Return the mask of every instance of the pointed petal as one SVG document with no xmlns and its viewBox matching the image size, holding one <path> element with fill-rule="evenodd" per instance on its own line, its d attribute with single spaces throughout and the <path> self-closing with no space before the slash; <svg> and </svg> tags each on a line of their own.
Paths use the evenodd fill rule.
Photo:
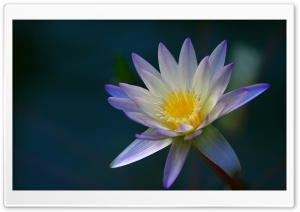
<svg viewBox="0 0 300 212">
<path fill-rule="evenodd" d="M 147 90 L 141 87 L 128 84 L 124 83 L 119 83 L 120 88 L 126 93 L 129 98 L 133 99 L 135 97 L 139 97 L 144 98 L 150 101 L 157 102 L 159 101 Z"/>
<path fill-rule="evenodd" d="M 191 143 L 190 141 L 184 141 L 181 136 L 176 138 L 173 138 L 172 146 L 171 147 L 166 162 L 164 171 L 163 184 L 165 188 L 169 188 L 173 183 L 179 174 L 181 170 L 186 159 L 188 153 L 190 149 Z"/>
<path fill-rule="evenodd" d="M 106 87 L 105 88 L 108 93 L 112 96 L 115 97 L 124 98 L 128 98 L 127 94 L 123 91 L 120 87 L 108 84 L 104 86 Z"/>
<path fill-rule="evenodd" d="M 189 141 L 195 138 L 201 134 L 202 133 L 202 129 L 198 130 L 184 136 L 184 140 L 187 141 Z"/>
<path fill-rule="evenodd" d="M 218 102 L 213 109 L 210 114 L 211 114 L 211 117 L 209 123 L 211 123 L 215 120 L 228 113 L 228 111 L 231 111 L 241 100 L 247 93 L 248 92 L 247 89 L 241 88 L 234 91 L 229 95 L 224 95 L 220 98 Z"/>
<path fill-rule="evenodd" d="M 135 112 L 141 112 L 141 109 L 130 99 L 125 98 L 109 97 L 108 100 L 109 103 L 114 107 L 125 112 L 130 112 L 128 111 Z"/>
<path fill-rule="evenodd" d="M 134 63 L 136 69 L 139 75 L 140 75 L 140 70 L 143 70 L 148 72 L 160 79 L 162 79 L 160 73 L 149 63 L 141 57 L 138 55 L 134 53 L 132 53 L 132 59 Z"/>
<path fill-rule="evenodd" d="M 214 50 L 210 56 L 209 59 L 211 70 L 211 78 L 224 66 L 226 54 L 227 45 L 227 41 L 225 40 L 219 44 Z"/>
<path fill-rule="evenodd" d="M 201 123 L 196 129 L 197 130 L 201 129 L 208 125 L 208 123 L 210 119 L 210 114 L 208 113 L 205 118 Z"/>
<path fill-rule="evenodd" d="M 174 137 L 180 135 L 178 133 L 173 131 L 160 129 L 157 129 L 156 132 L 157 134 L 168 137 Z"/>
<path fill-rule="evenodd" d="M 219 102 L 221 103 L 218 103 L 210 113 L 210 117 L 206 124 L 207 125 L 208 125 L 214 121 L 215 120 L 219 118 L 220 118 L 221 115 L 226 108 L 228 106 L 223 102 Z"/>
<path fill-rule="evenodd" d="M 159 120 L 160 120 L 160 116 L 159 118 L 156 114 L 158 113 L 157 110 L 159 110 L 158 106 L 142 98 L 136 97 L 135 97 L 132 99 L 134 102 L 138 107 L 142 111 L 154 119 Z"/>
<path fill-rule="evenodd" d="M 188 37 L 184 42 L 182 47 L 181 50 L 179 58 L 179 69 L 180 77 L 182 77 L 186 83 L 189 89 L 190 88 L 191 88 L 194 75 L 197 68 L 197 61 L 194 48 L 190 39 Z"/>
<path fill-rule="evenodd" d="M 176 88 L 178 83 L 177 83 L 180 79 L 178 76 L 179 70 L 178 65 L 176 61 L 172 55 L 166 47 L 161 43 L 160 42 L 158 49 L 158 56 L 159 64 L 161 75 L 165 83 L 167 83 L 174 89 Z"/>
<path fill-rule="evenodd" d="M 111 164 L 110 167 L 114 168 L 126 165 L 135 162 L 144 158 L 162 149 L 171 144 L 172 140 L 168 139 L 156 141 L 142 140 L 137 139 L 132 143 L 122 152 L 117 157 Z"/>
<path fill-rule="evenodd" d="M 156 129 L 151 128 L 147 130 L 141 134 L 137 134 L 135 135 L 137 139 L 144 140 L 163 140 L 169 138 L 168 136 L 161 135 L 156 132 Z"/>
<path fill-rule="evenodd" d="M 167 129 L 169 129 L 166 127 L 161 123 L 153 119 L 149 116 L 147 114 L 136 112 L 125 112 L 125 115 L 130 119 L 145 126 L 152 128 Z"/>
<path fill-rule="evenodd" d="M 192 142 L 193 146 L 202 153 L 210 160 L 222 169 L 226 173 L 231 177 L 235 176 L 241 169 L 239 160 L 230 145 L 222 135 L 216 128 L 210 125 L 204 128 L 201 135 L 195 138 Z"/>
<path fill-rule="evenodd" d="M 203 58 L 196 70 L 193 80 L 193 84 L 192 86 L 194 90 L 195 91 L 199 93 L 200 93 L 200 97 L 201 101 L 205 101 L 207 94 L 209 90 L 210 82 L 210 69 L 208 56 L 204 58 Z"/>
<path fill-rule="evenodd" d="M 192 130 L 193 128 L 191 125 L 187 124 L 180 124 L 179 127 L 174 131 L 179 132 L 187 132 Z"/>
<path fill-rule="evenodd" d="M 215 74 L 214 78 L 212 80 L 208 99 L 207 100 L 204 104 L 202 112 L 204 113 L 202 114 L 206 114 L 210 112 L 219 100 L 220 96 L 222 95 L 226 88 L 229 82 L 234 65 L 232 63 L 230 64 L 225 66 Z"/>
<path fill-rule="evenodd" d="M 227 110 L 222 113 L 221 116 L 226 114 L 238 108 L 251 100 L 263 92 L 270 87 L 270 85 L 266 83 L 260 83 L 262 84 L 257 84 L 245 87 L 243 87 L 225 94 L 220 98 L 220 101 L 229 101 L 229 99 L 232 99 L 240 93 L 244 94 L 240 100 L 240 101 L 234 104 Z"/>
<path fill-rule="evenodd" d="M 146 86 L 153 95 L 157 97 L 167 97 L 169 90 L 162 80 L 161 80 L 155 76 L 150 73 L 143 70 L 140 70 L 140 75 L 142 79 Z"/>
</svg>

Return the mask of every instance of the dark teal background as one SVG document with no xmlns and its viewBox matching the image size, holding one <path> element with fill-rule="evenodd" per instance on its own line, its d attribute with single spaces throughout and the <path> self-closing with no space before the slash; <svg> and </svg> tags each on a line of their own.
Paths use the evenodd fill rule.
<svg viewBox="0 0 300 212">
<path fill-rule="evenodd" d="M 157 50 L 159 42 L 163 42 L 177 60 L 184 39 L 190 37 L 194 45 L 198 61 L 210 54 L 221 41 L 227 38 L 228 44 L 226 63 L 232 62 L 236 63 L 233 73 L 230 90 L 249 85 L 247 81 L 251 75 L 252 83 L 268 83 L 272 86 L 265 92 L 241 108 L 213 123 L 231 144 L 241 162 L 242 169 L 238 177 L 241 181 L 244 189 L 259 190 L 286 190 L 286 21 L 227 21 L 192 20 L 182 21 L 177 20 L 167 21 L 116 21 L 90 20 L 86 21 L 36 20 L 14 20 L 13 25 L 13 190 L 158 190 L 163 189 L 162 183 L 163 171 L 169 147 L 133 164 L 110 170 L 109 163 L 134 140 L 134 134 L 143 132 L 146 128 L 126 118 L 122 112 L 111 107 L 107 101 L 108 95 L 104 89 L 105 84 L 115 83 L 119 79 L 128 80 L 140 86 L 144 86 L 135 71 L 131 58 L 131 52 L 137 53 L 158 69 Z M 225 184 L 196 152 L 192 148 L 183 168 L 171 189 L 202 190 L 225 189 Z M 258 60 L 259 64 L 248 70 Z M 257 58 L 252 63 L 250 58 Z"/>
</svg>

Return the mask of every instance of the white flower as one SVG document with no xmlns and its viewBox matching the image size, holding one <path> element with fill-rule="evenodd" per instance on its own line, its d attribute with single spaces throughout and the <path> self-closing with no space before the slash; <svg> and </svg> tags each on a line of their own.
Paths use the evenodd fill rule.
<svg viewBox="0 0 300 212">
<path fill-rule="evenodd" d="M 113 96 L 108 98 L 108 102 L 114 107 L 123 111 L 132 120 L 149 127 L 145 132 L 135 135 L 137 139 L 126 148 L 111 164 L 112 168 L 123 166 L 139 160 L 152 154 L 171 144 L 171 146 L 165 166 L 163 184 L 165 188 L 169 188 L 176 179 L 182 168 L 191 145 L 222 169 L 231 177 L 237 174 L 240 170 L 240 164 L 236 155 L 228 143 L 216 128 L 211 125 L 213 121 L 243 105 L 267 89 L 271 85 L 263 83 L 240 88 L 231 92 L 223 94 L 228 84 L 234 66 L 232 63 L 224 66 L 227 42 L 225 41 L 218 45 L 211 55 L 206 57 L 197 65 L 196 55 L 190 39 L 186 39 L 181 50 L 178 63 L 164 45 L 160 43 L 158 49 L 158 54 L 160 73 L 152 66 L 138 55 L 133 53 L 132 57 L 136 70 L 148 89 L 119 82 L 119 86 L 105 85 L 107 92 Z"/>
</svg>

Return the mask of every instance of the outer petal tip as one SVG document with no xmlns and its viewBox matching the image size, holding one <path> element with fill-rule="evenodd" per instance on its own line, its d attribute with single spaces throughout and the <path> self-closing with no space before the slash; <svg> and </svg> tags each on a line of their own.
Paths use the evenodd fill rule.
<svg viewBox="0 0 300 212">
<path fill-rule="evenodd" d="M 137 54 L 132 52 L 131 57 L 132 55 L 132 59 L 134 59 L 137 55 Z"/>
<path fill-rule="evenodd" d="M 191 43 L 191 39 L 190 38 L 186 38 L 184 41 L 184 43 L 192 44 Z"/>
<path fill-rule="evenodd" d="M 167 181 L 168 180 L 163 180 L 163 186 L 166 190 L 167 189 L 173 184 Z"/>
</svg>

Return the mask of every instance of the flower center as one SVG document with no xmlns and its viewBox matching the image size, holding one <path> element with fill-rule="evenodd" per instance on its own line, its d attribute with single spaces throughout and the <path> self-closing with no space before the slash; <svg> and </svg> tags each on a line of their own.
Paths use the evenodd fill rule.
<svg viewBox="0 0 300 212">
<path fill-rule="evenodd" d="M 161 111 L 160 110 L 161 118 L 166 120 L 171 129 L 178 129 L 179 125 L 184 123 L 192 126 L 195 128 L 200 125 L 201 119 L 201 115 L 202 117 L 201 110 L 200 98 L 193 90 L 189 91 L 188 89 L 184 92 L 180 90 L 171 92 L 167 98 L 162 99 L 163 104 L 160 105 Z"/>
</svg>

